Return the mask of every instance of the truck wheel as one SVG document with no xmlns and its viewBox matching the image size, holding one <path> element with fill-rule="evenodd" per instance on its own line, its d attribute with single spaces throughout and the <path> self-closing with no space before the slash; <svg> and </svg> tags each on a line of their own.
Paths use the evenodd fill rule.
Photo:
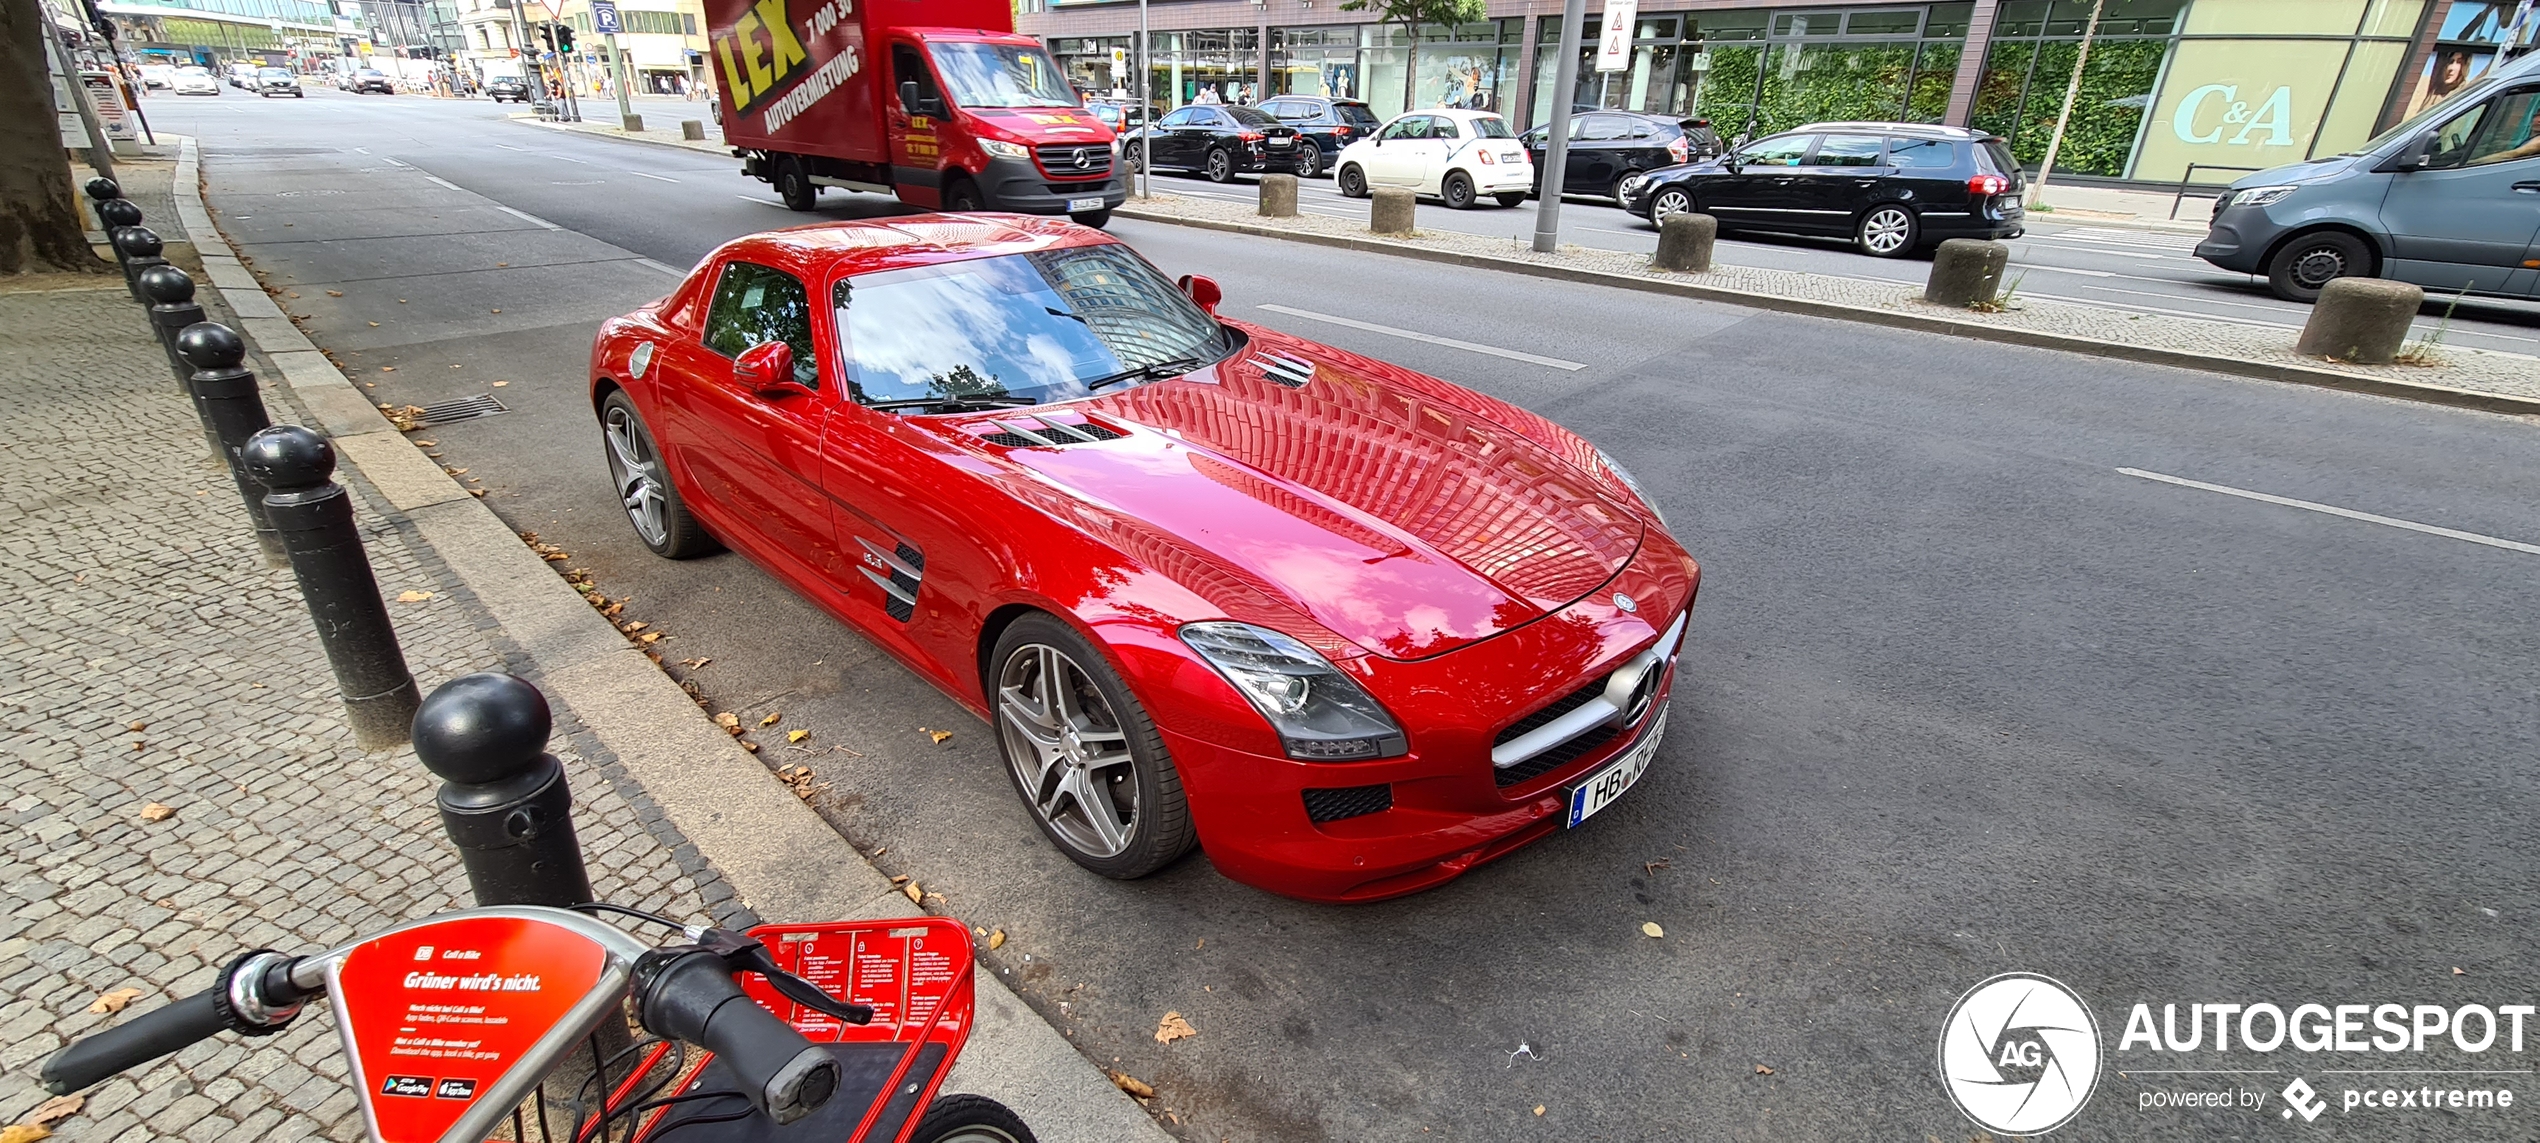
<svg viewBox="0 0 2540 1143">
<path fill-rule="evenodd" d="M 793 211 L 806 212 L 816 209 L 819 188 L 811 183 L 800 159 L 790 156 L 780 161 L 775 176 L 775 187 L 785 205 Z"/>
<path fill-rule="evenodd" d="M 1106 226 L 1113 212 L 1107 208 L 1099 210 L 1074 213 L 1070 217 L 1076 223 L 1089 227 L 1099 229 Z"/>
<path fill-rule="evenodd" d="M 941 195 L 941 209 L 948 212 L 975 212 L 984 209 L 983 199 L 974 182 L 965 176 L 956 175 L 946 186 Z"/>
<path fill-rule="evenodd" d="M 1223 184 L 1232 181 L 1234 174 L 1234 163 L 1230 152 L 1223 149 L 1216 149 L 1209 152 L 1205 160 L 1204 173 L 1210 181 Z"/>
<path fill-rule="evenodd" d="M 2271 292 L 2285 301 L 2315 303 L 2326 283 L 2339 277 L 2372 273 L 2372 251 L 2356 236 L 2336 231 L 2324 231 L 2298 237 L 2281 248 L 2268 261 L 2266 271 Z"/>
<path fill-rule="evenodd" d="M 1338 190 L 1344 197 L 1355 198 L 1366 198 L 1369 192 L 1366 180 L 1361 168 L 1355 164 L 1345 164 L 1339 171 L 1336 177 Z"/>
</svg>

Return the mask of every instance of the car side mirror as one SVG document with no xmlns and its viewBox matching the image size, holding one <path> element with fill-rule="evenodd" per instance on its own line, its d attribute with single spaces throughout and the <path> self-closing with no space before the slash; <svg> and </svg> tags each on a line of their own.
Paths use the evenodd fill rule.
<svg viewBox="0 0 2540 1143">
<path fill-rule="evenodd" d="M 743 352 L 735 361 L 734 372 L 736 380 L 763 397 L 779 397 L 804 391 L 794 380 L 794 356 L 790 344 L 782 341 L 771 341 L 758 344 Z"/>
<path fill-rule="evenodd" d="M 1222 289 L 1214 280 L 1204 276 L 1184 275 L 1178 282 L 1179 287 L 1205 312 L 1214 316 L 1222 299 Z"/>
<path fill-rule="evenodd" d="M 2431 135 L 2406 147 L 2391 166 L 2391 170 L 2401 172 L 2417 171 L 2426 168 L 2435 140 Z"/>
<path fill-rule="evenodd" d="M 922 113 L 922 103 L 918 84 L 912 80 L 904 80 L 899 83 L 898 88 L 899 99 L 904 109 L 913 114 Z"/>
</svg>

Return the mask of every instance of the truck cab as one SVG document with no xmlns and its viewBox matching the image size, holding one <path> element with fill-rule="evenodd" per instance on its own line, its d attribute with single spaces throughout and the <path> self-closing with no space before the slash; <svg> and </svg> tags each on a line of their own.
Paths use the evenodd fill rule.
<svg viewBox="0 0 2540 1143">
<path fill-rule="evenodd" d="M 907 193 L 933 181 L 937 206 L 949 211 L 990 209 L 1025 213 L 1104 217 L 1126 197 L 1126 188 L 1115 179 L 1114 133 L 1086 108 L 1036 40 L 1013 34 L 937 28 L 896 33 L 890 45 L 891 96 L 885 101 L 895 177 L 905 200 L 928 205 Z"/>
</svg>

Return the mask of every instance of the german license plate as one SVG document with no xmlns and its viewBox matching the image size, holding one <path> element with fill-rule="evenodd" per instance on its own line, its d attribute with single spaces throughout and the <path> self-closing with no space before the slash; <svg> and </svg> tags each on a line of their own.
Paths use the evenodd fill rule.
<svg viewBox="0 0 2540 1143">
<path fill-rule="evenodd" d="M 1639 739 L 1625 754 L 1570 789 L 1567 828 L 1574 828 L 1617 800 L 1635 784 L 1646 771 L 1654 755 L 1666 725 L 1667 712 L 1663 707 Z"/>
<path fill-rule="evenodd" d="M 1066 204 L 1066 212 L 1071 213 L 1085 212 L 1102 209 L 1104 205 L 1104 199 L 1098 196 L 1094 197 L 1070 198 Z"/>
<path fill-rule="evenodd" d="M 1273 138 L 1268 141 L 1268 146 L 1273 149 L 1284 149 L 1293 145 L 1293 140 L 1286 138 Z"/>
</svg>

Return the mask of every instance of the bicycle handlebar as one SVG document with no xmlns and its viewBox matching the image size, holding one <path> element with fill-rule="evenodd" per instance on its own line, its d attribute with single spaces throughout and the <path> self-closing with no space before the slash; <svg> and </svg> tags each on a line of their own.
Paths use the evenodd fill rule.
<svg viewBox="0 0 2540 1143">
<path fill-rule="evenodd" d="M 66 1095 L 185 1048 L 231 1027 L 225 1011 L 225 987 L 217 986 L 70 1043 L 47 1060 L 40 1073 L 45 1088 L 56 1095 Z"/>
<path fill-rule="evenodd" d="M 840 1069 L 835 1057 L 749 998 L 734 978 L 732 966 L 714 951 L 692 947 L 657 950 L 637 963 L 636 990 L 640 1023 L 653 1034 L 694 1044 L 711 1052 L 737 1075 L 748 1100 L 780 1125 L 795 1122 L 825 1104 L 840 1084 Z"/>
</svg>

